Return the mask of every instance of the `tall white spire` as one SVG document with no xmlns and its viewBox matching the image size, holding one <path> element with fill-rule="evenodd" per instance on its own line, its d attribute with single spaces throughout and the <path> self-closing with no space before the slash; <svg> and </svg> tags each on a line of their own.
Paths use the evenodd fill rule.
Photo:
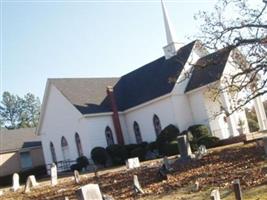
<svg viewBox="0 0 267 200">
<path fill-rule="evenodd" d="M 164 47 L 163 47 L 165 55 L 165 58 L 168 59 L 174 56 L 182 45 L 178 43 L 175 36 L 176 36 L 175 30 L 170 20 L 164 3 L 163 0 L 161 0 L 161 2 L 163 14 L 165 29 L 167 41 L 167 45 Z"/>
<path fill-rule="evenodd" d="M 167 41 L 167 44 L 172 44 L 170 43 L 176 42 L 175 33 L 175 29 L 174 29 L 172 24 L 169 18 L 166 8 L 165 3 L 161 0 L 162 10 L 164 19 L 165 29 Z"/>
</svg>

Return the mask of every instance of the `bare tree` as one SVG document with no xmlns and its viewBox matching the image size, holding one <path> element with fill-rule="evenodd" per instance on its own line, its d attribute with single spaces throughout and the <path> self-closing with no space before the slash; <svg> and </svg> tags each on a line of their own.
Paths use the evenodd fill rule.
<svg viewBox="0 0 267 200">
<path fill-rule="evenodd" d="M 202 41 L 205 48 L 210 51 L 216 51 L 223 48 L 232 52 L 231 55 L 233 59 L 229 59 L 231 63 L 237 70 L 234 71 L 222 80 L 223 84 L 223 87 L 217 88 L 216 97 L 222 92 L 226 91 L 232 95 L 233 99 L 239 99 L 232 111 L 233 112 L 247 104 L 256 97 L 267 93 L 267 28 L 267 1 L 253 0 L 219 0 L 215 7 L 214 11 L 210 13 L 200 11 L 195 17 L 196 19 L 201 21 L 201 33 L 197 37 Z M 239 98 L 238 98 L 233 95 L 239 95 Z M 194 66 L 197 67 L 206 67 L 204 66 Z M 200 64 L 205 65 L 205 63 Z"/>
</svg>

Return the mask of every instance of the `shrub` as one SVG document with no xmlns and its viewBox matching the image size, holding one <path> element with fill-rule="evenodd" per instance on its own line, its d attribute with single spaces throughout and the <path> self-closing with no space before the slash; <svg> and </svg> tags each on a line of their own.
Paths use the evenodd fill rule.
<svg viewBox="0 0 267 200">
<path fill-rule="evenodd" d="M 88 158 L 85 156 L 81 156 L 76 159 L 77 164 L 78 164 L 82 167 L 80 168 L 84 168 L 88 166 L 89 164 Z"/>
<path fill-rule="evenodd" d="M 178 143 L 177 141 L 172 141 L 172 142 L 164 144 L 162 148 L 161 149 L 161 153 L 165 156 L 170 156 L 179 154 L 179 150 Z"/>
<path fill-rule="evenodd" d="M 148 146 L 148 150 L 153 151 L 158 149 L 158 146 L 156 141 L 149 143 Z"/>
<path fill-rule="evenodd" d="M 256 121 L 252 119 L 248 119 L 248 124 L 250 132 L 254 132 L 259 130 L 259 126 L 257 122 Z"/>
<path fill-rule="evenodd" d="M 180 135 L 187 135 L 187 139 L 189 142 L 193 141 L 193 136 L 191 132 L 187 130 L 183 130 L 185 131 L 182 131 Z"/>
<path fill-rule="evenodd" d="M 176 126 L 172 125 L 168 125 L 168 126 L 164 128 L 158 136 L 156 140 L 158 146 L 160 147 L 164 144 L 169 143 L 173 141 L 176 141 L 177 137 L 179 134 L 179 130 Z"/>
<path fill-rule="evenodd" d="M 131 151 L 139 147 L 139 144 L 127 144 L 129 145 L 125 145 L 125 147 L 129 155 L 130 155 Z"/>
<path fill-rule="evenodd" d="M 145 159 L 146 153 L 146 149 L 142 147 L 139 147 L 131 151 L 130 156 L 131 158 L 136 157 L 138 157 L 140 161 L 146 160 Z"/>
<path fill-rule="evenodd" d="M 126 159 L 128 158 L 128 154 L 127 150 L 124 145 L 114 144 L 115 145 L 111 145 L 106 148 L 106 149 L 112 160 L 113 164 L 117 165 L 124 164 Z"/>
<path fill-rule="evenodd" d="M 190 131 L 193 136 L 193 140 L 198 140 L 200 137 L 205 136 L 212 136 L 210 131 L 208 127 L 204 125 L 192 125 L 194 126 L 190 126 L 188 129 L 188 131 Z"/>
<path fill-rule="evenodd" d="M 104 165 L 102 166 L 106 166 L 106 164 L 108 159 L 108 155 L 106 149 L 102 147 L 96 147 L 92 149 L 91 152 L 91 158 L 93 159 L 94 163 Z"/>
<path fill-rule="evenodd" d="M 146 141 L 143 142 L 138 145 L 143 148 L 146 148 L 148 146 L 148 142 L 144 142 Z"/>
<path fill-rule="evenodd" d="M 197 142 L 198 145 L 201 146 L 199 145 L 204 145 L 208 148 L 215 147 L 219 142 L 219 138 L 213 136 L 209 136 L 205 135 L 201 137 L 200 137 Z"/>
<path fill-rule="evenodd" d="M 81 171 L 83 167 L 79 164 L 77 163 L 70 166 L 71 171 L 72 171 L 76 170 Z"/>
</svg>

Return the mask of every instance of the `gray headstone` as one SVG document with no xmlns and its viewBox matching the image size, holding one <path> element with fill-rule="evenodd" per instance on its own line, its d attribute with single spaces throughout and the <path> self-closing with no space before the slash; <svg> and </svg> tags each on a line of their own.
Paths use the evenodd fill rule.
<svg viewBox="0 0 267 200">
<path fill-rule="evenodd" d="M 161 179 L 166 180 L 168 179 L 168 177 L 165 169 L 161 168 L 160 168 L 158 173 Z"/>
<path fill-rule="evenodd" d="M 80 187 L 76 192 L 76 196 L 78 200 L 102 200 L 102 195 L 98 184 L 87 184 L 87 185 Z"/>
<path fill-rule="evenodd" d="M 220 199 L 220 194 L 218 189 L 214 189 L 214 191 L 213 189 L 210 195 L 211 200 L 220 200 L 221 198 Z"/>
<path fill-rule="evenodd" d="M 53 163 L 51 168 L 50 171 L 51 169 L 50 175 L 51 173 L 51 185 L 53 186 L 57 185 L 58 182 L 57 177 L 57 167 L 55 163 Z"/>
<path fill-rule="evenodd" d="M 20 188 L 19 179 L 19 175 L 16 173 L 14 173 L 12 178 L 13 178 L 12 190 L 15 192 Z"/>
<path fill-rule="evenodd" d="M 240 180 L 239 179 L 235 179 L 233 182 L 233 186 L 236 200 L 242 200 L 243 198 L 242 197 L 242 193 L 240 184 Z"/>
<path fill-rule="evenodd" d="M 201 159 L 203 156 L 207 155 L 207 151 L 208 152 L 205 145 L 200 145 L 198 148 L 198 149 L 196 153 L 196 158 Z"/>
<path fill-rule="evenodd" d="M 38 186 L 38 183 L 37 183 L 34 175 L 30 175 L 27 179 L 25 186 L 24 192 L 26 193 L 31 191 L 29 190 L 34 187 Z"/>
<path fill-rule="evenodd" d="M 261 140 L 263 140 L 263 144 L 266 157 L 267 155 L 267 137 L 265 137 Z"/>
<path fill-rule="evenodd" d="M 191 158 L 191 155 L 192 153 L 190 145 L 187 139 L 187 135 L 182 135 L 177 137 L 179 150 L 181 158 L 182 159 L 186 159 Z"/>
<path fill-rule="evenodd" d="M 80 176 L 78 171 L 76 170 L 74 170 L 74 175 L 75 183 L 79 183 L 80 181 Z"/>
<path fill-rule="evenodd" d="M 140 165 L 139 158 L 137 157 L 133 158 L 131 158 L 126 161 L 126 166 L 128 169 L 132 169 L 140 167 Z"/>
<path fill-rule="evenodd" d="M 168 172 L 173 171 L 173 168 L 170 166 L 169 161 L 167 156 L 164 156 L 163 161 L 164 167 Z"/>
<path fill-rule="evenodd" d="M 135 193 L 139 193 L 144 194 L 144 191 L 143 191 L 138 179 L 137 175 L 134 175 L 133 177 L 134 189 Z"/>
</svg>

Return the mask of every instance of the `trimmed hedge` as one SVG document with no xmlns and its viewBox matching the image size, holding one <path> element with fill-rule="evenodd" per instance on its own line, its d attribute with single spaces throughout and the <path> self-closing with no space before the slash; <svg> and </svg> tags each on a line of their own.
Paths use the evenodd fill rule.
<svg viewBox="0 0 267 200">
<path fill-rule="evenodd" d="M 37 182 L 39 178 L 42 178 L 47 177 L 46 168 L 46 166 L 44 165 L 41 166 L 35 167 L 31 169 L 23 171 L 18 173 L 20 178 L 20 184 L 25 183 L 29 175 L 35 175 Z M 12 178 L 13 174 L 11 174 L 9 175 L 1 176 L 0 179 L 0 186 L 12 186 Z"/>
<path fill-rule="evenodd" d="M 158 146 L 157 142 L 155 141 L 148 144 L 148 150 L 152 151 L 157 150 L 158 150 L 159 147 Z"/>
<path fill-rule="evenodd" d="M 91 152 L 91 158 L 93 159 L 94 163 L 104 165 L 102 166 L 106 166 L 106 164 L 108 159 L 108 155 L 106 149 L 102 147 L 96 147 L 92 149 Z"/>
<path fill-rule="evenodd" d="M 190 131 L 193 137 L 193 140 L 197 140 L 203 136 L 212 136 L 210 131 L 208 127 L 204 125 L 198 124 L 199 125 L 194 125 L 189 127 L 188 130 L 189 131 Z"/>
<path fill-rule="evenodd" d="M 171 124 L 164 128 L 158 136 L 156 140 L 158 146 L 160 147 L 164 144 L 169 143 L 173 141 L 176 141 L 177 137 L 178 136 L 180 132 L 178 128 L 175 126 Z"/>
<path fill-rule="evenodd" d="M 114 144 L 115 145 L 111 145 L 106 148 L 107 151 L 110 156 L 112 161 L 114 165 L 120 165 L 125 163 L 125 161 L 128 157 L 128 153 L 126 147 L 124 145 Z"/>
<path fill-rule="evenodd" d="M 209 136 L 205 135 L 201 137 L 200 137 L 197 142 L 198 145 L 201 146 L 199 145 L 204 145 L 208 148 L 214 147 L 218 145 L 219 143 L 219 138 L 213 136 Z"/>
<path fill-rule="evenodd" d="M 146 153 L 146 149 L 142 147 L 139 147 L 131 151 L 130 156 L 131 158 L 138 157 L 140 161 L 144 161 L 145 159 Z"/>
<path fill-rule="evenodd" d="M 76 159 L 77 164 L 78 164 L 83 168 L 88 166 L 89 165 L 89 161 L 87 157 L 85 156 L 81 156 Z"/>
<path fill-rule="evenodd" d="M 179 150 L 178 143 L 177 141 L 172 141 L 172 142 L 164 144 L 162 148 L 161 149 L 161 153 L 165 156 L 170 156 L 179 154 Z"/>
</svg>

